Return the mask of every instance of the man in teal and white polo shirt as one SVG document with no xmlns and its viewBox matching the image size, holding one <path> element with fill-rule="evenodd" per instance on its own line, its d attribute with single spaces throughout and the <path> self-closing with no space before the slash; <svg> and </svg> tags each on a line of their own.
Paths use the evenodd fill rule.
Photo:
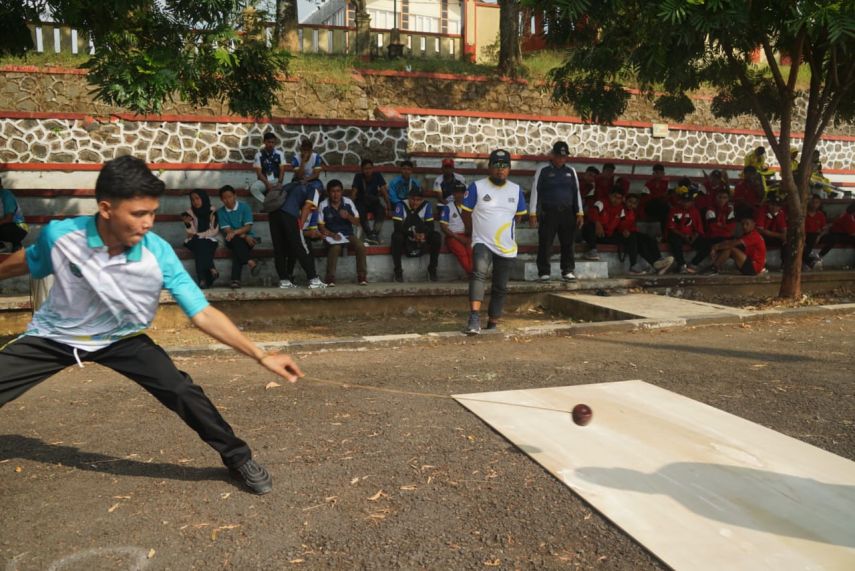
<svg viewBox="0 0 855 571">
<path fill-rule="evenodd" d="M 166 288 L 197 327 L 293 383 L 303 374 L 289 355 L 265 353 L 243 335 L 225 315 L 211 307 L 168 243 L 151 231 L 165 184 L 154 176 L 142 160 L 127 155 L 105 163 L 95 185 L 98 214 L 50 222 L 33 245 L 8 257 L 0 266 L 0 279 L 30 274 L 36 279 L 53 275 L 56 279 L 46 301 L 36 312 L 24 334 L 0 349 L 0 408 L 67 366 L 94 361 L 132 379 L 180 417 L 219 453 L 230 474 L 258 495 L 272 491 L 272 480 L 264 468 L 253 460 L 248 444 L 239 439 L 198 385 L 186 373 L 179 371 L 164 350 L 143 333 L 155 317 L 161 289 Z"/>
<path fill-rule="evenodd" d="M 510 154 L 505 150 L 495 150 L 489 156 L 489 177 L 471 183 L 463 197 L 462 214 L 467 234 L 471 236 L 473 270 L 469 285 L 470 317 L 465 333 L 472 335 L 480 334 L 481 329 L 479 312 L 484 298 L 486 277 L 492 264 L 492 292 L 488 312 L 488 329 L 495 329 L 501 316 L 511 268 L 518 249 L 515 240 L 515 221 L 522 218 L 527 212 L 526 202 L 521 187 L 508 180 L 511 164 Z"/>
<path fill-rule="evenodd" d="M 6 247 L 4 242 L 10 242 L 11 246 L 10 251 L 15 252 L 21 249 L 23 240 L 29 231 L 22 211 L 13 193 L 7 189 L 2 188 L 2 183 L 0 183 L 0 248 Z"/>
</svg>

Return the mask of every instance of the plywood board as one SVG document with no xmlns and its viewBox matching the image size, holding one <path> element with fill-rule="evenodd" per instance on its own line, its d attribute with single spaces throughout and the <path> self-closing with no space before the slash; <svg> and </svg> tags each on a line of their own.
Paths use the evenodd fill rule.
<svg viewBox="0 0 855 571">
<path fill-rule="evenodd" d="M 454 397 L 672 568 L 682 570 L 855 570 L 855 463 L 731 414 L 638 380 L 613 383 L 461 395 Z M 593 421 L 585 428 L 573 424 L 569 411 L 580 402 L 593 408 Z"/>
</svg>

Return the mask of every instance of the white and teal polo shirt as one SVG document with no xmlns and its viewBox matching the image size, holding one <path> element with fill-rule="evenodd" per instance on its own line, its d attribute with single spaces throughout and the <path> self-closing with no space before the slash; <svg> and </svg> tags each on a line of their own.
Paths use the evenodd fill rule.
<svg viewBox="0 0 855 571">
<path fill-rule="evenodd" d="M 53 274 L 56 280 L 44 304 L 37 311 L 24 334 L 50 339 L 86 351 L 99 350 L 118 340 L 137 334 L 149 327 L 157 310 L 161 289 L 167 289 L 188 316 L 192 317 L 208 306 L 207 299 L 184 268 L 172 247 L 153 232 L 147 233 L 141 241 L 124 253 L 111 257 L 97 230 L 95 216 L 84 216 L 52 222 L 43 228 L 37 241 L 26 249 L 26 259 L 31 276 L 39 279 Z"/>
</svg>

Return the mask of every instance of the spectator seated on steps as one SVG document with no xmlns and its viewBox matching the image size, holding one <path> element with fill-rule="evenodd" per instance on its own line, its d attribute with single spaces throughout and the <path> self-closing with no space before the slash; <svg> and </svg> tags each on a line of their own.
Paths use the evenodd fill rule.
<svg viewBox="0 0 855 571">
<path fill-rule="evenodd" d="M 759 206 L 764 196 L 764 189 L 761 176 L 753 166 L 746 166 L 743 170 L 742 177 L 736 184 L 734 188 L 733 201 L 737 217 L 740 221 L 749 212 L 754 213 Z"/>
<path fill-rule="evenodd" d="M 737 223 L 734 209 L 730 201 L 730 194 L 726 188 L 719 187 L 714 205 L 703 214 L 704 224 L 704 241 L 696 244 L 695 249 L 696 253 L 687 268 L 688 273 L 696 273 L 701 270 L 701 265 L 711 253 L 712 245 L 734 238 Z"/>
<path fill-rule="evenodd" d="M 317 190 L 321 198 L 324 198 L 324 186 L 320 179 L 324 164 L 320 155 L 313 150 L 313 144 L 310 139 L 304 138 L 301 142 L 299 150 L 295 153 L 285 170 L 294 171 L 293 182 L 302 182 L 310 192 Z"/>
<path fill-rule="evenodd" d="M 653 175 L 645 184 L 640 195 L 640 204 L 639 209 L 646 220 L 658 222 L 660 226 L 660 235 L 664 236 L 667 223 L 667 217 L 670 207 L 668 200 L 668 195 L 669 181 L 665 174 L 665 169 L 663 165 L 659 164 L 655 164 L 652 169 Z"/>
<path fill-rule="evenodd" d="M 252 258 L 252 251 L 259 241 L 253 230 L 254 221 L 252 211 L 249 205 L 238 200 L 234 188 L 228 184 L 219 189 L 220 200 L 224 204 L 217 211 L 217 221 L 224 238 L 226 246 L 232 254 L 231 280 L 230 284 L 233 289 L 241 287 L 241 282 L 243 267 L 248 266 L 252 275 L 256 276 L 260 270 L 258 262 Z"/>
<path fill-rule="evenodd" d="M 432 204 L 427 201 L 420 190 L 415 190 L 408 195 L 407 199 L 396 204 L 395 211 L 393 215 L 394 231 L 392 235 L 391 246 L 394 268 L 394 281 L 403 282 L 402 257 L 418 257 L 428 252 L 430 256 L 430 260 L 428 268 L 428 277 L 430 281 L 436 281 L 439 250 L 441 246 L 441 236 L 435 231 Z"/>
<path fill-rule="evenodd" d="M 579 188 L 581 196 L 583 200 L 583 205 L 585 210 L 591 207 L 596 200 L 595 195 L 595 187 L 596 179 L 600 172 L 595 166 L 589 166 L 579 177 Z"/>
<path fill-rule="evenodd" d="M 455 256 L 464 272 L 469 276 L 472 271 L 472 249 L 471 238 L 465 234 L 465 226 L 462 216 L 463 197 L 466 191 L 466 186 L 458 181 L 453 190 L 452 200 L 441 206 L 440 223 L 440 228 L 445 237 L 446 246 Z"/>
<path fill-rule="evenodd" d="M 405 160 L 400 163 L 400 175 L 394 178 L 389 184 L 388 192 L 390 207 L 393 211 L 396 209 L 397 205 L 403 202 L 413 193 L 421 195 L 422 191 L 420 186 L 417 181 L 413 178 L 413 163 L 409 160 Z"/>
<path fill-rule="evenodd" d="M 740 221 L 742 232 L 742 237 L 717 243 L 713 246 L 711 251 L 714 262 L 707 273 L 719 273 L 729 259 L 733 259 L 740 274 L 750 276 L 760 275 L 767 273 L 765 268 L 766 258 L 766 247 L 763 238 L 755 229 L 754 212 L 749 212 Z"/>
<path fill-rule="evenodd" d="M 762 191 L 762 196 L 764 198 L 767 190 L 766 181 L 767 178 L 774 176 L 774 171 L 767 167 L 766 162 L 766 152 L 764 146 L 759 146 L 744 156 L 744 167 L 753 167 L 760 176 L 760 179 Z"/>
<path fill-rule="evenodd" d="M 781 248 L 781 252 L 782 260 L 785 260 L 787 253 L 785 248 L 783 248 L 786 240 L 787 230 L 787 219 L 786 214 L 782 206 L 782 199 L 775 193 L 770 193 L 767 197 L 765 204 L 758 209 L 755 221 L 755 225 L 758 232 L 764 239 L 767 249 L 772 248 Z"/>
<path fill-rule="evenodd" d="M 619 229 L 624 242 L 624 249 L 629 258 L 630 264 L 629 275 L 641 275 L 650 273 L 654 270 L 661 275 L 667 272 L 675 260 L 671 256 L 663 257 L 660 252 L 657 241 L 653 237 L 638 230 L 636 223 L 640 206 L 640 197 L 635 194 L 630 194 L 624 199 L 625 215 Z"/>
<path fill-rule="evenodd" d="M 355 204 L 363 231 L 365 245 L 379 245 L 381 241 L 380 235 L 389 205 L 389 197 L 387 184 L 382 174 L 374 170 L 374 162 L 370 159 L 363 159 L 361 163 L 361 172 L 355 174 L 351 187 L 351 197 Z M 369 213 L 373 219 L 373 228 L 369 219 Z"/>
<path fill-rule="evenodd" d="M 826 230 L 827 222 L 827 218 L 822 208 L 822 197 L 818 194 L 814 194 L 810 199 L 805 217 L 805 242 L 803 252 L 803 270 L 812 270 L 820 259 L 818 253 L 813 252 L 815 247 L 821 234 Z"/>
<path fill-rule="evenodd" d="M 0 182 L 0 248 L 6 249 L 5 242 L 10 243 L 9 252 L 16 252 L 22 248 L 22 242 L 28 233 L 29 228 L 25 221 L 23 213 L 14 195 L 10 190 L 2 188 L 2 182 Z"/>
<path fill-rule="evenodd" d="M 456 184 L 463 184 L 465 189 L 466 183 L 465 177 L 454 171 L 455 163 L 452 158 L 446 158 L 442 160 L 441 173 L 434 181 L 433 190 L 439 205 L 449 202 L 454 200 L 453 195 Z"/>
<path fill-rule="evenodd" d="M 678 205 L 671 209 L 668 216 L 666 241 L 669 245 L 671 253 L 675 260 L 674 271 L 678 273 L 688 273 L 688 268 L 685 260 L 683 248 L 687 246 L 695 250 L 707 248 L 706 241 L 703 235 L 704 229 L 700 214 L 694 205 L 694 201 L 697 195 L 697 189 L 681 185 L 676 189 L 675 194 L 678 198 Z"/>
<path fill-rule="evenodd" d="M 615 185 L 609 194 L 606 202 L 596 200 L 586 213 L 586 220 L 583 226 L 583 237 L 588 249 L 583 256 L 586 260 L 599 260 L 597 249 L 597 244 L 606 244 L 623 245 L 624 239 L 620 230 L 626 215 L 623 202 L 624 198 L 622 187 Z"/>
<path fill-rule="evenodd" d="M 359 227 L 360 221 L 356 206 L 350 199 L 343 196 L 343 184 L 338 180 L 334 179 L 327 183 L 326 192 L 329 197 L 318 206 L 318 229 L 327 246 L 326 276 L 325 281 L 328 287 L 334 287 L 336 282 L 336 273 L 338 257 L 350 246 L 356 253 L 357 281 L 358 285 L 367 285 L 367 267 L 366 248 L 363 242 L 356 235 L 354 227 Z"/>
<path fill-rule="evenodd" d="M 820 261 L 835 246 L 851 246 L 855 245 L 855 201 L 847 206 L 846 211 L 834 220 L 827 233 L 820 238 L 820 243 L 821 249 L 819 253 Z"/>
<path fill-rule="evenodd" d="M 181 214 L 186 231 L 184 246 L 193 254 L 195 265 L 197 283 L 201 289 L 210 288 L 219 275 L 214 266 L 214 255 L 219 243 L 218 239 L 219 231 L 216 212 L 213 208 L 206 192 L 198 189 L 190 192 L 189 196 L 191 208 Z"/>
</svg>

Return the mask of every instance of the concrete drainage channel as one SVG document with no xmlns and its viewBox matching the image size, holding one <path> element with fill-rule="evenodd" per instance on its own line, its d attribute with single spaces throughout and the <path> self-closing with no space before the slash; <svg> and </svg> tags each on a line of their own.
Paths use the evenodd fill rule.
<svg viewBox="0 0 855 571">
<path fill-rule="evenodd" d="M 265 341 L 261 335 L 259 344 L 270 349 L 298 348 L 305 350 L 380 346 L 390 344 L 460 342 L 465 338 L 457 328 L 457 319 L 463 328 L 468 286 L 463 281 L 437 284 L 372 284 L 368 287 L 348 286 L 323 291 L 249 288 L 241 290 L 210 290 L 206 292 L 212 303 L 253 332 L 277 332 L 266 339 L 286 337 L 300 327 L 319 321 L 335 324 L 336 320 L 347 319 L 352 323 L 344 334 L 334 328 L 313 338 L 287 341 Z M 855 311 L 855 303 L 753 311 L 679 298 L 685 292 L 713 293 L 726 290 L 773 296 L 777 287 L 777 277 L 759 279 L 730 276 L 707 278 L 680 276 L 664 276 L 658 278 L 583 280 L 573 284 L 512 282 L 507 304 L 507 312 L 520 314 L 537 308 L 544 317 L 528 321 L 535 325 L 525 326 L 526 319 L 511 319 L 495 334 L 519 337 L 547 335 L 578 335 L 684 326 L 730 324 L 775 318 Z M 31 315 L 28 298 L 3 298 L 0 302 L 0 341 L 8 340 L 23 331 Z M 225 346 L 207 343 L 207 338 L 197 331 L 195 336 L 176 335 L 158 340 L 173 354 L 225 351 Z M 189 322 L 165 293 L 152 330 L 155 338 L 160 330 L 190 331 Z M 852 272 L 826 272 L 805 277 L 805 291 L 831 291 L 842 286 L 852 286 Z M 431 328 L 434 324 L 428 315 L 417 328 L 411 325 L 424 312 L 438 308 L 457 312 L 442 332 Z M 378 322 L 399 319 L 401 326 L 377 327 Z M 636 292 L 674 293 L 675 297 Z M 380 334 L 353 335 L 368 331 Z"/>
<path fill-rule="evenodd" d="M 579 322 L 556 323 L 482 333 L 482 336 L 531 337 L 554 335 L 589 335 L 604 333 L 692 326 L 721 325 L 754 322 L 778 318 L 786 318 L 820 315 L 837 315 L 855 312 L 855 303 L 753 311 L 647 293 L 630 293 L 623 295 L 597 295 L 574 293 L 548 293 L 542 301 L 552 315 L 563 315 Z M 425 343 L 431 345 L 446 342 L 458 343 L 464 339 L 473 339 L 457 331 L 358 336 L 342 338 L 285 342 L 258 343 L 267 350 L 326 350 L 355 349 L 379 346 Z M 201 346 L 166 347 L 173 355 L 226 351 L 231 349 L 219 344 Z"/>
</svg>

